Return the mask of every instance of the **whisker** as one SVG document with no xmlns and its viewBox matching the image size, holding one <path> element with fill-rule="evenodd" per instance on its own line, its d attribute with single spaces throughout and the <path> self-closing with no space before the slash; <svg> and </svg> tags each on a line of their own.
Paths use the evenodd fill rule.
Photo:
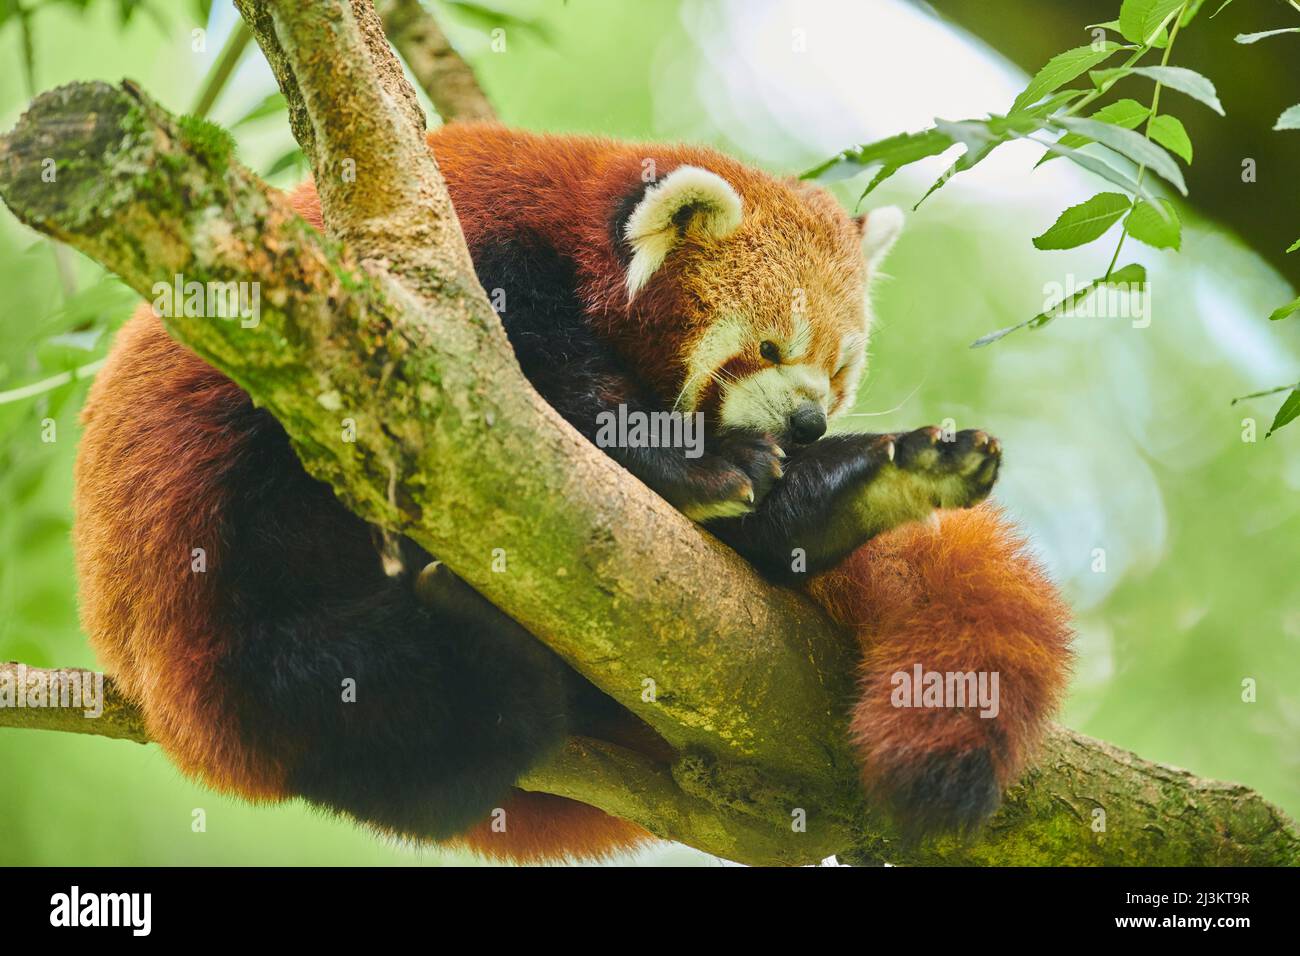
<svg viewBox="0 0 1300 956">
<path fill-rule="evenodd" d="M 924 384 L 924 382 L 917 386 L 897 405 L 890 409 L 878 412 L 856 413 L 851 413 L 843 414 L 837 417 L 844 418 L 867 417 L 878 417 L 892 414 L 898 411 L 914 397 Z"/>
</svg>

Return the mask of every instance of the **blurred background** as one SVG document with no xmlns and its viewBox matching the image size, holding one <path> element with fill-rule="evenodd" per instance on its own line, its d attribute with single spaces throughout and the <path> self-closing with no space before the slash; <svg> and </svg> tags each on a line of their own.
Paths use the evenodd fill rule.
<svg viewBox="0 0 1300 956">
<path fill-rule="evenodd" d="M 854 418 L 840 427 L 884 432 L 948 420 L 997 433 L 1007 451 L 997 498 L 1023 527 L 1077 611 L 1079 665 L 1062 722 L 1148 757 L 1254 787 L 1294 815 L 1300 814 L 1300 543 L 1300 427 L 1262 439 L 1282 395 L 1230 405 L 1231 398 L 1300 378 L 1297 328 L 1265 318 L 1295 294 L 1269 234 L 1300 235 L 1296 194 L 1279 204 L 1278 181 L 1294 184 L 1300 134 L 1256 130 L 1261 150 L 1292 149 L 1289 168 L 1261 163 L 1259 191 L 1241 183 L 1242 141 L 1214 139 L 1217 116 L 1169 93 L 1198 144 L 1191 206 L 1183 206 L 1182 252 L 1125 247 L 1151 274 L 1153 321 L 1144 329 L 1123 320 L 1067 318 L 972 351 L 973 339 L 1042 311 L 1046 284 L 1101 275 L 1114 242 L 1063 252 L 1039 252 L 1029 243 L 1067 207 L 1103 188 L 1067 161 L 1032 169 L 1042 150 L 1025 143 L 1001 150 L 915 211 L 873 294 L 878 318 L 869 373 Z M 494 0 L 496 7 L 448 2 L 430 4 L 506 122 L 538 130 L 709 143 L 779 173 L 799 173 L 845 147 L 933 123 L 1005 110 L 1032 70 L 1060 49 L 1089 42 L 1084 26 L 1115 14 L 1089 18 L 1085 2 L 936 3 L 973 34 L 906 0 L 566 0 Z M 59 251 L 0 209 L 0 658 L 40 666 L 96 666 L 79 630 L 69 533 L 72 465 L 85 386 L 137 296 L 75 252 Z M 208 792 L 181 777 L 157 748 L 87 736 L 0 729 L 0 864 L 434 864 L 470 858 L 385 843 L 298 805 L 253 808 Z M 0 127 L 10 128 L 33 93 L 74 80 L 131 78 L 175 113 L 194 110 L 238 18 L 227 0 L 0 0 Z M 209 112 L 235 134 L 243 163 L 284 187 L 305 175 L 260 52 L 249 47 Z M 1245 29 L 1296 25 L 1283 5 L 1238 5 L 1219 19 L 1201 18 L 1186 33 L 1228 62 L 1237 6 L 1255 10 Z M 952 156 L 901 173 L 868 199 L 911 208 Z M 1064 33 L 1034 46 L 1014 14 L 1032 8 Z M 637 863 L 719 863 L 679 846 L 643 852 Z M 1230 118 L 1254 98 L 1227 94 L 1243 71 L 1216 77 Z M 1244 241 L 1197 209 L 1259 225 Z M 835 187 L 851 208 L 864 186 L 860 179 Z M 191 832 L 193 809 L 206 810 L 207 832 Z M 1300 76 L 1290 89 L 1267 93 L 1300 101 Z M 1246 679 L 1258 687 L 1254 702 L 1242 701 Z"/>
</svg>

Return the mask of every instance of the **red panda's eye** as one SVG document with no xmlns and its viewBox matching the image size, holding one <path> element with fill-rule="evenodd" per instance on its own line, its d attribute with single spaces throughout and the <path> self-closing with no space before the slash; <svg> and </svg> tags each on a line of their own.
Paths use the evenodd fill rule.
<svg viewBox="0 0 1300 956">
<path fill-rule="evenodd" d="M 774 342 L 767 340 L 760 343 L 760 355 L 766 360 L 774 364 L 779 364 L 781 359 L 780 349 Z"/>
</svg>

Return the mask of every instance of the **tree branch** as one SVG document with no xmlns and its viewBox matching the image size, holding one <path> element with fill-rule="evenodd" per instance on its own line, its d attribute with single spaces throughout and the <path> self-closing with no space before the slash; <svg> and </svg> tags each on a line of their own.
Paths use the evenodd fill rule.
<svg viewBox="0 0 1300 956">
<path fill-rule="evenodd" d="M 1300 842 L 1288 817 L 1247 787 L 1202 779 L 1180 769 L 1145 760 L 1114 746 L 1059 727 L 1051 730 L 1038 766 L 1008 796 L 1007 803 L 978 842 L 939 841 L 933 844 L 880 846 L 891 863 L 965 865 L 1293 865 L 1300 860 Z M 604 741 L 574 737 L 560 754 L 523 777 L 520 786 L 586 802 L 673 839 L 729 859 L 760 863 L 798 863 L 812 860 L 785 819 L 772 818 L 750 805 L 690 794 L 691 777 L 702 778 L 708 763 L 697 757 L 669 767 L 635 752 Z M 145 743 L 149 740 L 137 707 L 119 695 L 109 678 L 104 680 L 103 715 L 91 720 L 75 700 L 67 707 L 0 708 L 0 726 L 93 734 Z M 92 681 L 96 674 L 75 669 L 44 670 L 0 663 L 0 686 L 20 676 L 50 685 L 74 675 L 77 681 Z M 846 855 L 862 858 L 864 851 L 858 848 Z"/>
<path fill-rule="evenodd" d="M 386 35 L 406 63 L 444 122 L 461 121 L 484 121 L 496 119 L 495 111 L 470 67 L 452 46 L 437 22 L 419 0 L 380 0 L 375 6 L 382 18 Z"/>
<path fill-rule="evenodd" d="M 294 215 L 284 200 L 232 160 L 229 138 L 207 123 L 174 120 L 132 85 L 76 84 L 42 95 L 0 144 L 0 195 L 21 220 L 88 253 L 146 296 L 158 280 L 258 282 L 262 320 L 254 329 L 214 318 L 166 317 L 170 333 L 241 385 L 282 422 L 307 470 L 330 484 L 357 514 L 419 542 L 662 735 L 678 755 L 666 763 L 601 742 L 577 741 L 521 784 L 581 799 L 641 823 L 654 832 L 744 862 L 811 862 L 851 848 L 855 858 L 896 862 L 1276 862 L 1297 859 L 1297 837 L 1284 817 L 1247 790 L 1202 782 L 1061 732 L 1052 737 L 1043 766 L 1016 790 L 981 841 L 904 844 L 865 802 L 843 731 L 857 661 L 854 644 L 801 596 L 772 586 L 580 437 L 529 386 L 475 277 L 443 185 L 410 114 L 404 79 L 375 41 L 379 23 L 364 4 L 238 2 L 285 89 L 295 133 L 316 170 L 330 236 L 321 237 Z M 1109 813 L 1111 835 L 1092 833 L 1088 809 L 1096 801 Z M 57 160 L 56 184 L 41 178 L 45 157 Z M 355 421 L 356 442 L 340 441 L 342 419 Z M 1153 826 L 1178 836 L 1176 847 L 1152 839 Z M 800 809 L 807 815 L 804 832 L 790 825 Z M 339 175 L 354 158 L 356 182 Z M 392 209 L 405 209 L 411 222 L 395 222 Z M 503 552 L 508 571 L 491 570 Z M 642 697 L 647 677 L 657 693 Z"/>
</svg>

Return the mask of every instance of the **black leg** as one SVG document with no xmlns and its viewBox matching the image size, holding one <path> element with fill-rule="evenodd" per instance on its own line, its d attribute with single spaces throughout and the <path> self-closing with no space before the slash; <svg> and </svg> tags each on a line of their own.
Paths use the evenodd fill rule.
<svg viewBox="0 0 1300 956">
<path fill-rule="evenodd" d="M 981 431 L 962 431 L 946 441 L 938 428 L 926 428 L 903 434 L 862 434 L 831 436 L 802 449 L 787 460 L 784 475 L 752 515 L 709 523 L 706 527 L 776 581 L 793 582 L 828 569 L 869 538 L 904 523 L 925 517 L 936 508 L 969 507 L 987 496 L 996 478 L 1001 447 Z"/>
</svg>

